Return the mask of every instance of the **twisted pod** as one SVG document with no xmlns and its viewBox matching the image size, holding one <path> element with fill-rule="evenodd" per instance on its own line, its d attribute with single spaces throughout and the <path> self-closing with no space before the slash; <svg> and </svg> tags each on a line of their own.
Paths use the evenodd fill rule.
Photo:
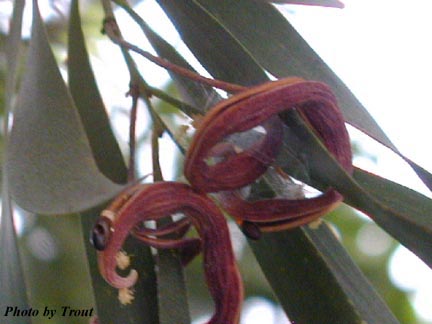
<svg viewBox="0 0 432 324">
<path fill-rule="evenodd" d="M 179 212 L 184 213 L 195 227 L 201 240 L 204 259 L 203 263 L 208 286 L 215 303 L 215 312 L 209 323 L 238 323 L 241 304 L 243 297 L 242 284 L 232 249 L 226 220 L 213 201 L 204 195 L 198 195 L 189 185 L 173 182 L 161 182 L 148 185 L 137 185 L 113 201 L 111 205 L 103 211 L 93 230 L 93 241 L 104 242 L 98 246 L 98 259 L 100 271 L 105 280 L 115 288 L 127 288 L 133 286 L 138 278 L 137 272 L 132 269 L 127 277 L 120 276 L 116 270 L 116 257 L 129 233 L 134 231 L 145 221 L 151 220 L 155 221 Z M 156 241 L 155 247 L 176 248 L 193 241 L 173 240 L 165 242 L 161 239 Z"/>
<path fill-rule="evenodd" d="M 343 197 L 332 188 L 319 196 L 307 199 L 264 199 L 252 202 L 246 201 L 238 190 L 258 179 L 276 159 L 281 147 L 283 132 L 282 122 L 277 114 L 294 109 L 299 112 L 328 149 L 347 172 L 351 173 L 353 169 L 350 143 L 343 116 L 337 105 L 336 99 L 328 86 L 319 82 L 306 81 L 299 78 L 288 78 L 254 87 L 217 104 L 204 118 L 195 134 L 186 156 L 184 173 L 194 189 L 205 193 L 217 192 L 222 205 L 239 223 L 254 224 L 263 231 L 276 231 L 305 224 L 331 211 L 342 201 Z M 252 129 L 261 125 L 265 131 L 263 138 L 244 150 L 237 152 L 233 145 L 223 141 L 232 135 Z M 214 164 L 206 162 L 212 157 L 219 157 L 221 162 Z"/>
<path fill-rule="evenodd" d="M 148 185 L 135 185 L 114 200 L 108 208 L 103 211 L 93 229 L 92 240 L 97 251 L 100 271 L 107 282 L 119 289 L 131 287 L 139 276 L 134 269 L 124 278 L 116 272 L 117 263 L 116 257 L 128 235 L 132 235 L 143 242 L 156 248 L 177 248 L 183 251 L 185 264 L 202 250 L 204 258 L 203 262 L 208 286 L 215 303 L 215 312 L 208 324 L 238 324 L 243 292 L 242 284 L 232 249 L 228 228 L 224 216 L 207 194 L 216 193 L 221 205 L 243 227 L 245 234 L 257 239 L 262 231 L 277 231 L 302 225 L 314 220 L 335 208 L 344 199 L 338 192 L 331 188 L 315 198 L 295 199 L 276 198 L 247 201 L 243 196 L 240 189 L 253 183 L 266 172 L 275 161 L 283 143 L 283 123 L 277 114 L 295 109 L 305 120 L 330 152 L 346 171 L 351 173 L 353 169 L 350 143 L 343 117 L 337 105 L 336 99 L 327 85 L 298 78 L 288 78 L 247 89 L 216 105 L 201 121 L 186 155 L 184 173 L 191 186 L 175 182 L 161 182 Z M 229 139 L 232 135 L 250 130 L 259 126 L 263 129 L 258 140 L 244 149 L 240 149 Z M 179 212 L 184 214 L 184 218 L 162 228 L 152 229 L 145 227 L 144 221 L 155 221 Z M 184 238 L 191 224 L 196 228 L 199 238 Z M 178 233 L 179 239 L 166 238 L 167 234 Z"/>
</svg>

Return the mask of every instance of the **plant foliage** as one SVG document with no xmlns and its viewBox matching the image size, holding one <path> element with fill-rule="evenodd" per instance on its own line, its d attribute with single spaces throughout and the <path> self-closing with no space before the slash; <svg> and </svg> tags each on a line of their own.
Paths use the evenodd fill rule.
<svg viewBox="0 0 432 324">
<path fill-rule="evenodd" d="M 34 0 L 33 25 L 25 66 L 13 110 L 13 126 L 8 136 L 3 185 L 3 213 L 1 225 L 1 285 L 9 298 L 2 300 L 2 304 L 27 305 L 26 288 L 16 237 L 12 228 L 12 214 L 8 198 L 9 194 L 17 205 L 33 213 L 53 215 L 80 213 L 84 238 L 78 233 L 79 244 L 84 244 L 92 282 L 92 292 L 101 323 L 185 323 L 189 321 L 183 271 L 175 252 L 162 253 L 155 260 L 149 248 L 130 240 L 125 248 L 134 254 L 134 267 L 145 274 L 136 289 L 136 302 L 126 307 L 120 306 L 115 291 L 107 287 L 99 276 L 95 253 L 86 238 L 101 207 L 123 189 L 127 180 L 127 168 L 109 119 L 92 70 L 87 50 L 77 0 L 72 0 L 68 34 L 68 84 L 64 81 L 49 42 L 46 25 L 39 13 L 38 2 Z M 265 82 L 270 74 L 278 78 L 294 76 L 325 82 L 334 90 L 347 122 L 398 154 L 414 169 L 425 184 L 431 188 L 431 174 L 401 154 L 361 104 L 343 83 L 308 45 L 284 17 L 268 1 L 240 0 L 219 1 L 215 0 L 156 0 L 178 31 L 183 41 L 213 78 L 250 87 Z M 285 232 L 266 234 L 258 241 L 249 241 L 250 246 L 274 293 L 290 319 L 296 323 L 318 324 L 327 323 L 399 323 L 325 222 L 317 226 L 306 226 Z M 332 186 L 345 197 L 345 203 L 365 213 L 384 230 L 432 267 L 432 201 L 423 195 L 382 177 L 357 168 L 352 176 L 344 171 L 300 117 L 294 113 L 283 116 L 287 129 L 281 167 L 283 171 L 310 185 L 322 190 Z M 180 97 L 175 98 L 161 90 L 153 88 L 146 83 L 127 47 L 121 47 L 132 85 L 173 105 L 177 114 L 184 114 L 194 118 L 196 113 L 204 114 L 210 104 L 221 98 L 214 89 L 169 71 Z M 124 0 L 115 0 L 116 4 L 136 22 L 159 56 L 193 71 L 192 65 L 161 37 Z M 168 122 L 164 114 L 148 105 L 155 129 L 168 133 L 182 153 L 189 147 L 178 126 Z M 16 26 L 10 30 L 11 49 L 17 53 L 20 40 Z M 21 27 L 19 15 L 23 2 L 16 0 L 13 22 Z M 105 18 L 114 19 L 110 1 L 103 1 Z M 13 92 L 18 61 L 17 57 L 10 62 L 11 71 Z M 311 1 L 315 4 L 341 6 L 339 1 Z M 122 33 L 127 34 L 127 27 L 119 26 Z M 276 191 L 276 183 L 268 184 Z"/>
</svg>

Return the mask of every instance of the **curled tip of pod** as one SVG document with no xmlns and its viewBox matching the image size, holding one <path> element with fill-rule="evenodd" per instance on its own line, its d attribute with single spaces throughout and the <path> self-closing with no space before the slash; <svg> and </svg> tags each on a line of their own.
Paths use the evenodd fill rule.
<svg viewBox="0 0 432 324">
<path fill-rule="evenodd" d="M 118 273 L 114 270 L 109 270 L 105 273 L 104 277 L 106 281 L 110 283 L 110 285 L 116 288 L 121 289 L 129 288 L 135 285 L 138 280 L 139 274 L 138 276 L 138 272 L 134 269 L 131 269 L 129 273 L 126 277 L 123 277 L 117 274 Z"/>
<path fill-rule="evenodd" d="M 112 221 L 107 217 L 101 215 L 91 230 L 90 241 L 94 248 L 99 251 L 103 251 L 107 246 L 111 236 L 112 230 Z"/>
</svg>

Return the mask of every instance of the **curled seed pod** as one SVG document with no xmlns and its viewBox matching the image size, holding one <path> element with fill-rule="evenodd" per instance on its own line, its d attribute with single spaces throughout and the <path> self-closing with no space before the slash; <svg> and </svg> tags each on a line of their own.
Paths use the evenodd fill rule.
<svg viewBox="0 0 432 324">
<path fill-rule="evenodd" d="M 274 161 L 279 153 L 283 135 L 281 120 L 276 115 L 295 109 L 304 117 L 328 149 L 348 172 L 352 172 L 352 161 L 350 141 L 341 112 L 337 105 L 336 99 L 329 87 L 322 83 L 304 80 L 297 78 L 289 78 L 267 83 L 251 88 L 217 104 L 202 120 L 195 134 L 185 158 L 184 174 L 194 189 L 205 193 L 238 189 L 251 183 L 261 176 Z M 207 163 L 207 159 L 213 154 L 219 154 L 215 150 L 223 140 L 231 135 L 249 130 L 261 125 L 266 131 L 262 140 L 243 152 L 226 156 L 225 160 L 214 165 Z M 261 158 L 266 155 L 266 159 Z"/>
<path fill-rule="evenodd" d="M 98 253 L 98 262 L 100 271 L 105 280 L 114 287 L 119 289 L 131 287 L 138 280 L 138 273 L 133 269 L 126 278 L 116 272 L 118 266 L 116 256 L 127 237 L 131 234 L 145 243 L 158 248 L 181 248 L 185 253 L 183 261 L 187 262 L 202 250 L 204 271 L 209 290 L 215 302 L 215 311 L 208 324 L 238 324 L 243 296 L 243 288 L 242 283 L 233 252 L 228 228 L 225 218 L 215 203 L 205 195 L 200 194 L 188 185 L 174 182 L 161 182 L 148 185 L 136 185 L 134 194 L 126 200 L 120 196 L 108 207 L 111 212 L 114 206 L 118 206 L 112 226 L 113 230 L 110 240 L 104 250 Z M 198 232 L 199 239 L 184 238 L 174 239 L 165 239 L 154 235 L 148 236 L 149 231 L 137 229 L 137 225 L 144 221 L 155 221 L 177 213 L 184 213 Z"/>
<path fill-rule="evenodd" d="M 262 231 L 278 231 L 300 226 L 308 223 L 324 215 L 334 209 L 344 198 L 332 188 L 314 198 L 295 199 L 277 198 L 249 201 L 241 194 L 240 189 L 253 183 L 266 172 L 270 165 L 277 160 L 283 141 L 283 123 L 279 115 L 294 110 L 300 115 L 319 138 L 327 149 L 348 173 L 353 172 L 351 146 L 343 115 L 338 106 L 336 98 L 328 86 L 320 82 L 308 81 L 297 78 L 287 78 L 252 87 L 217 104 L 202 120 L 194 136 L 186 156 L 184 174 L 196 191 L 206 193 L 216 193 L 222 207 L 241 224 L 245 223 L 244 233 L 253 237 L 258 233 L 250 224 L 254 224 Z M 259 125 L 264 131 L 264 135 L 252 145 L 243 150 L 237 151 L 232 143 L 224 141 L 230 136 L 251 130 Z M 218 164 L 207 163 L 209 157 L 216 159 Z"/>
</svg>

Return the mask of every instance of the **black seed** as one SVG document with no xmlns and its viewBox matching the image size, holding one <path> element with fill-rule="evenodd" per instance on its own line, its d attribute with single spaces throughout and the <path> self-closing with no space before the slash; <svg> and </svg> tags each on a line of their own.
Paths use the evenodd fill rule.
<svg viewBox="0 0 432 324">
<path fill-rule="evenodd" d="M 244 234 L 250 239 L 254 240 L 258 240 L 261 236 L 261 231 L 258 225 L 255 223 L 247 221 L 244 221 L 241 225 L 241 229 Z"/>
<path fill-rule="evenodd" d="M 108 244 L 111 234 L 111 227 L 112 223 L 111 220 L 106 217 L 103 216 L 98 219 L 91 232 L 90 239 L 91 244 L 98 250 L 101 251 L 105 249 Z"/>
</svg>

